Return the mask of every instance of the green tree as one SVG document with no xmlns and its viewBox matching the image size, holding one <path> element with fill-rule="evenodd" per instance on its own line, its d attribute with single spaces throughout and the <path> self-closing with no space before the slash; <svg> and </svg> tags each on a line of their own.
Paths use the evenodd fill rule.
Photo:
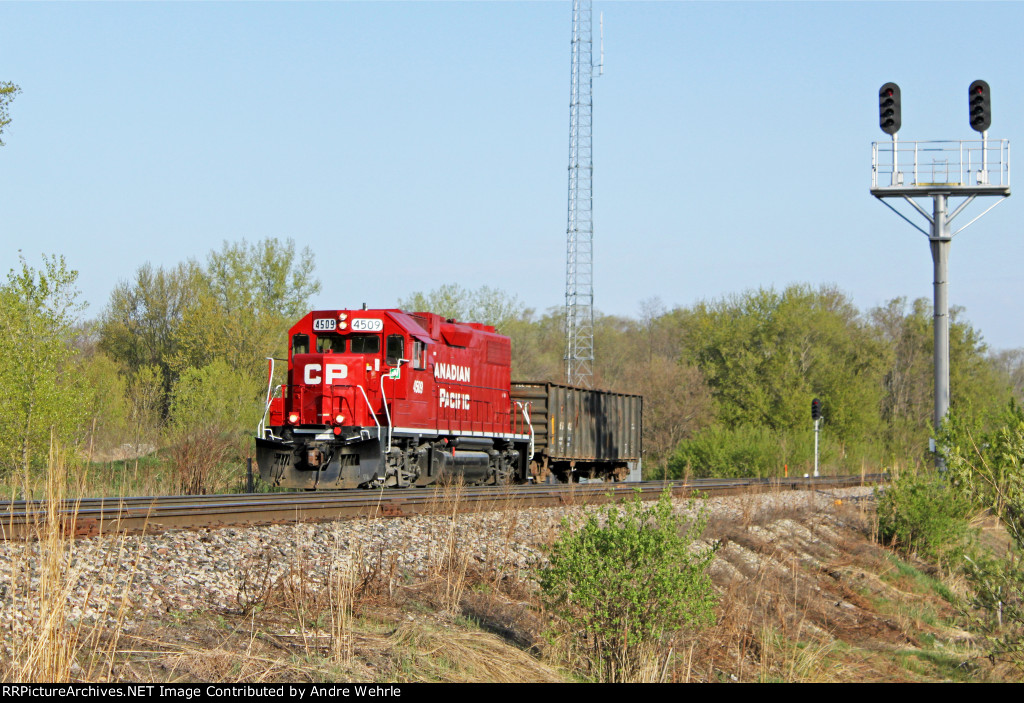
<svg viewBox="0 0 1024 703">
<path fill-rule="evenodd" d="M 182 373 L 175 384 L 171 407 L 169 438 L 171 459 L 182 493 L 199 494 L 227 488 L 232 478 L 240 476 L 241 461 L 250 446 L 250 438 L 263 411 L 261 382 L 222 359 L 218 359 L 199 369 L 191 368 Z"/>
<path fill-rule="evenodd" d="M 880 393 L 881 353 L 862 317 L 844 294 L 829 286 L 814 290 L 806 286 L 790 286 L 781 293 L 762 289 L 712 303 L 702 303 L 686 313 L 688 333 L 683 341 L 685 356 L 703 372 L 718 404 L 718 419 L 729 426 L 745 425 L 782 430 L 806 427 L 809 423 L 810 401 L 815 396 L 825 399 L 825 419 L 830 432 L 842 441 L 853 442 L 873 435 L 879 427 L 878 408 Z"/>
<path fill-rule="evenodd" d="M 404 310 L 420 312 L 431 312 L 450 318 L 465 322 L 475 322 L 491 325 L 503 332 L 509 324 L 524 314 L 524 308 L 518 298 L 499 289 L 483 286 L 475 290 L 468 290 L 457 284 L 446 284 L 428 293 L 416 292 L 398 301 L 398 307 Z"/>
<path fill-rule="evenodd" d="M 315 262 L 312 251 L 308 248 L 296 253 L 294 240 L 281 241 L 271 238 L 255 244 L 225 242 L 220 250 L 211 252 L 204 267 L 193 302 L 185 309 L 176 337 L 178 348 L 173 364 L 177 374 L 188 368 L 201 368 L 220 358 L 249 374 L 260 375 L 267 356 L 283 356 L 288 328 L 311 307 L 310 300 L 321 288 L 314 274 Z"/>
<path fill-rule="evenodd" d="M 264 391 L 263 380 L 249 376 L 222 359 L 218 359 L 199 369 L 190 368 L 176 380 L 172 399 L 170 424 L 173 429 L 187 429 L 202 426 L 212 426 L 227 434 L 234 432 L 254 430 L 263 412 L 262 395 Z"/>
<path fill-rule="evenodd" d="M 89 461 L 98 453 L 107 455 L 124 442 L 130 431 L 130 410 L 127 392 L 127 384 L 118 364 L 101 352 L 96 352 L 82 359 L 79 372 L 82 381 L 91 392 L 89 405 L 83 409 L 83 418 L 86 423 L 87 438 L 83 445 Z"/>
<path fill-rule="evenodd" d="M 112 359 L 120 363 L 129 377 L 133 377 L 146 367 L 156 367 L 164 384 L 160 409 L 165 413 L 174 377 L 173 364 L 180 347 L 181 326 L 189 309 L 194 306 L 202 288 L 203 271 L 194 261 L 188 261 L 170 269 L 156 268 L 147 263 L 138 269 L 132 282 L 123 282 L 116 286 L 100 321 L 100 349 Z"/>
<path fill-rule="evenodd" d="M 203 368 L 218 359 L 261 380 L 266 356 L 283 356 L 288 327 L 310 308 L 310 299 L 321 287 L 314 275 L 314 258 L 309 248 L 297 253 L 293 240 L 267 239 L 255 244 L 225 242 L 221 249 L 210 253 L 204 266 L 190 260 L 167 270 L 147 264 L 139 268 L 133 280 L 117 285 L 103 314 L 100 327 L 100 349 L 123 366 L 127 376 L 135 377 L 147 367 L 155 368 L 164 385 L 159 408 L 165 417 L 169 416 L 172 391 L 178 378 L 189 369 Z"/>
<path fill-rule="evenodd" d="M 4 285 L 0 286 L 0 384 L 5 390 L 0 396 L 0 472 L 6 473 L 19 468 L 27 476 L 32 469 L 45 466 L 49 443 L 53 439 L 65 447 L 73 446 L 81 435 L 82 416 L 78 408 L 89 405 L 88 391 L 76 372 L 77 350 L 71 345 L 76 317 L 82 309 L 75 286 L 78 272 L 68 269 L 63 257 L 44 257 L 42 270 L 32 269 L 22 257 L 20 269 L 11 269 Z"/>
<path fill-rule="evenodd" d="M 787 454 L 785 436 L 782 432 L 765 427 L 745 425 L 731 426 L 712 424 L 677 446 L 675 453 L 668 459 L 669 477 L 676 478 L 689 474 L 696 477 L 759 477 L 782 476 L 784 464 L 796 465 L 807 458 L 808 450 L 795 455 Z"/>
<path fill-rule="evenodd" d="M 897 298 L 871 311 L 870 316 L 876 337 L 881 343 L 884 355 L 883 394 L 880 405 L 886 442 L 894 456 L 920 455 L 930 433 L 934 409 L 934 340 L 932 303 L 921 297 L 908 306 L 906 298 Z M 949 341 L 950 351 L 950 409 L 973 408 L 975 412 L 990 414 L 1006 403 L 1011 393 L 1005 373 L 1001 373 L 998 361 L 988 356 L 981 334 L 964 319 L 963 308 L 955 306 L 950 309 Z"/>
<path fill-rule="evenodd" d="M 130 446 L 126 448 L 130 454 L 136 458 L 136 466 L 140 455 L 148 454 L 158 445 L 164 424 L 165 406 L 167 400 L 165 396 L 165 377 L 160 367 L 156 365 L 147 365 L 139 368 L 128 377 L 127 393 L 129 426 L 130 432 L 125 438 Z"/>
<path fill-rule="evenodd" d="M 13 83 L 0 81 L 0 146 L 5 146 L 2 138 L 4 129 L 11 121 L 8 108 L 11 102 L 20 91 L 19 87 Z"/>
<path fill-rule="evenodd" d="M 552 308 L 538 319 L 534 310 L 527 309 L 517 318 L 506 323 L 500 330 L 512 338 L 512 378 L 517 380 L 543 381 L 565 383 L 564 355 L 565 351 L 564 308 Z"/>
<path fill-rule="evenodd" d="M 1018 403 L 1024 403 L 1024 348 L 1005 350 L 991 353 L 989 357 L 993 365 L 1009 387 L 1014 397 Z"/>
</svg>

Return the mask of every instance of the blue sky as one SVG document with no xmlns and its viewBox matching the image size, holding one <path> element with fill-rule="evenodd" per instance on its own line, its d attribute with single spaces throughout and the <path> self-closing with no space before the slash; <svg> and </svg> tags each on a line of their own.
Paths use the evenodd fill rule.
<svg viewBox="0 0 1024 703">
<path fill-rule="evenodd" d="M 100 313 L 114 285 L 146 262 L 167 267 L 241 238 L 289 237 L 315 251 L 323 287 L 316 306 L 392 306 L 400 298 L 447 283 L 499 286 L 540 311 L 564 302 L 571 4 L 566 2 L 87 3 L 0 3 L 0 80 L 20 84 L 0 153 L 0 269 L 15 266 L 18 248 L 37 266 L 43 253 L 61 253 L 76 270 L 92 316 Z M 993 87 L 991 136 L 1017 143 L 1024 116 L 1024 71 L 1020 70 L 1024 3 L 594 2 L 594 17 L 604 14 L 605 72 L 594 84 L 595 306 L 604 313 L 638 316 L 641 301 L 655 297 L 671 308 L 767 285 L 835 283 L 864 310 L 898 296 L 931 298 L 932 266 L 926 239 L 870 195 L 871 143 L 889 138 L 878 129 L 877 89 L 889 80 L 903 88 L 902 139 L 973 139 L 967 120 L 967 85 L 981 77 Z M 1024 347 L 1024 317 L 1020 313 L 1023 214 L 1016 195 L 953 240 L 949 295 L 994 348 Z"/>
</svg>

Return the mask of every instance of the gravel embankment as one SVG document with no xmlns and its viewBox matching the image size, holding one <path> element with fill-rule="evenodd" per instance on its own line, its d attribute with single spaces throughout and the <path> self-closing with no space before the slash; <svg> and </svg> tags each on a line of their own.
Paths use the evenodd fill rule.
<svg viewBox="0 0 1024 703">
<path fill-rule="evenodd" d="M 182 530 L 141 537 L 107 537 L 65 542 L 67 586 L 57 599 L 66 602 L 68 618 L 117 621 L 119 608 L 124 607 L 124 626 L 131 629 L 132 621 L 160 612 L 238 608 L 247 593 L 290 573 L 310 578 L 311 583 L 324 583 L 331 571 L 344 568 L 356 554 L 367 564 L 378 563 L 423 576 L 440 560 L 454 539 L 458 556 L 495 569 L 522 572 L 542 560 L 541 546 L 559 532 L 561 519 L 581 508 L 533 508 L 507 512 L 457 515 L 453 524 L 450 515 L 192 531 Z M 0 543 L 0 637 L 27 633 L 38 617 L 38 604 L 48 599 L 40 575 L 45 555 L 41 559 L 39 543 Z M 762 495 L 707 499 L 708 512 L 718 519 L 749 520 L 752 514 L 783 510 L 822 510 L 832 505 L 835 499 L 870 495 L 870 487 L 821 492 L 789 491 Z M 685 501 L 678 501 L 678 510 L 685 510 Z"/>
</svg>

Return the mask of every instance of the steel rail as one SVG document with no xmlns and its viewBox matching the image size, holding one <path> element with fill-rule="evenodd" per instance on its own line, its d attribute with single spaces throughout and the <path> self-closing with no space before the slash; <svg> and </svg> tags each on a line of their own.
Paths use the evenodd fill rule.
<svg viewBox="0 0 1024 703">
<path fill-rule="evenodd" d="M 697 479 L 635 483 L 591 483 L 489 487 L 433 486 L 427 488 L 291 493 L 89 498 L 62 501 L 51 506 L 44 500 L 0 501 L 0 539 L 31 539 L 39 535 L 46 525 L 56 520 L 66 534 L 81 537 L 113 533 L 157 533 L 175 528 L 201 528 L 361 518 L 400 517 L 443 512 L 475 512 L 510 508 L 589 504 L 628 498 L 638 491 L 643 499 L 653 499 L 667 488 L 677 495 L 700 493 L 715 495 L 766 490 L 817 490 L 879 483 L 886 479 L 882 474 L 835 477 L 771 479 Z"/>
</svg>

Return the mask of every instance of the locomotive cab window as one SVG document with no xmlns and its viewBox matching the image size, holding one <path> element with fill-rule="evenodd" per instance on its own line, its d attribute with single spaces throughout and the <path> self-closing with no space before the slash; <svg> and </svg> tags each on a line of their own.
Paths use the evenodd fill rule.
<svg viewBox="0 0 1024 703">
<path fill-rule="evenodd" d="M 426 346 L 421 340 L 413 340 L 413 355 L 412 360 L 413 368 L 419 370 L 423 370 L 425 366 Z"/>
<path fill-rule="evenodd" d="M 316 348 L 318 353 L 344 353 L 345 349 L 345 338 L 337 335 L 324 334 L 317 337 L 317 344 Z"/>
<path fill-rule="evenodd" d="M 380 337 L 377 335 L 352 335 L 350 338 L 350 352 L 354 354 L 376 354 L 380 352 Z"/>
<path fill-rule="evenodd" d="M 387 340 L 386 357 L 386 364 L 393 366 L 398 365 L 400 359 L 404 359 L 404 338 L 400 335 L 389 335 Z"/>
<path fill-rule="evenodd" d="M 302 334 L 295 334 L 292 338 L 292 354 L 305 354 L 309 352 L 309 339 L 308 335 Z"/>
</svg>

